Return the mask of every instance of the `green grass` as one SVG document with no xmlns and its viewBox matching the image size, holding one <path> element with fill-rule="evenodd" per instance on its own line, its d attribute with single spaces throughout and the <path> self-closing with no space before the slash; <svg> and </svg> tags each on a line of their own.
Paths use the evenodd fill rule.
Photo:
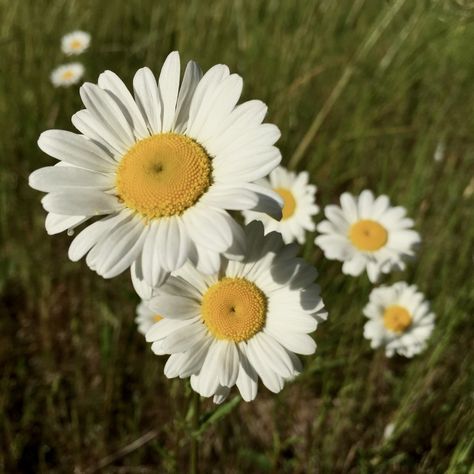
<svg viewBox="0 0 474 474">
<path fill-rule="evenodd" d="M 357 0 L 351 2 L 251 0 L 200 2 L 136 0 L 113 2 L 50 0 L 0 0 L 0 233 L 0 471 L 5 472 L 97 472 L 125 473 L 182 472 L 187 468 L 190 443 L 186 434 L 188 386 L 182 381 L 165 380 L 162 360 L 153 355 L 133 323 L 136 298 L 127 275 L 107 282 L 88 270 L 84 262 L 72 263 L 67 258 L 68 236 L 47 237 L 39 194 L 26 186 L 29 172 L 54 162 L 36 147 L 37 136 L 47 128 L 72 129 L 69 116 L 81 107 L 77 88 L 57 90 L 48 82 L 51 69 L 65 60 L 58 49 L 61 35 L 78 27 L 93 33 L 92 49 L 79 58 L 87 67 L 86 80 L 95 81 L 100 72 L 110 67 L 129 83 L 136 69 L 146 64 L 157 72 L 168 51 L 179 48 L 184 60 L 196 59 L 205 69 L 218 62 L 226 63 L 245 80 L 244 99 L 260 98 L 269 104 L 268 120 L 280 126 L 283 159 L 311 172 L 320 206 L 335 203 L 342 190 L 356 193 L 367 187 L 408 208 L 424 241 L 418 260 L 403 273 L 392 274 L 386 282 L 404 280 L 417 284 L 432 302 L 438 320 L 427 351 L 412 360 L 385 358 L 383 352 L 373 352 L 362 336 L 362 310 L 372 287 L 365 276 L 356 279 L 341 274 L 340 264 L 324 260 L 310 235 L 303 254 L 316 265 L 330 319 L 317 330 L 318 354 L 305 360 L 306 372 L 276 396 L 261 388 L 256 402 L 231 406 L 216 424 L 213 404 L 205 400 L 199 467 L 204 473 L 469 473 L 474 459 L 473 289 L 474 99 L 474 10 L 467 1 Z M 442 162 L 432 158 L 440 141 L 447 147 Z M 386 441 L 382 433 L 389 422 L 395 424 L 394 434 Z M 308 145 L 299 156 L 294 154 L 306 135 Z"/>
</svg>

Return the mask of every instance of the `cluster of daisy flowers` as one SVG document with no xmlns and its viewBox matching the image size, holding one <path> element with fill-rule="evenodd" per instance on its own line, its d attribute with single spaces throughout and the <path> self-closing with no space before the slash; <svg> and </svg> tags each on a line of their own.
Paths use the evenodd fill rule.
<svg viewBox="0 0 474 474">
<path fill-rule="evenodd" d="M 39 169 L 30 175 L 30 186 L 46 193 L 41 203 L 47 212 L 46 229 L 50 235 L 83 227 L 69 246 L 69 257 L 73 262 L 85 257 L 88 267 L 106 279 L 130 270 L 132 284 L 141 300 L 135 321 L 156 355 L 168 355 L 164 370 L 166 377 L 190 378 L 191 387 L 201 395 L 222 403 L 235 385 L 246 402 L 256 398 L 259 381 L 275 394 L 303 370 L 299 355 L 312 355 L 317 347 L 311 335 L 327 315 L 316 280 L 317 270 L 298 256 L 299 244 L 304 243 L 307 231 L 317 230 L 312 218 L 319 210 L 315 203 L 316 186 L 310 184 L 308 172 L 294 173 L 280 167 L 281 155 L 275 144 L 281 133 L 275 125 L 263 122 L 268 108 L 258 99 L 238 104 L 243 86 L 242 78 L 220 63 L 203 74 L 196 62 L 188 62 L 181 80 L 180 56 L 175 51 L 166 58 L 158 78 L 146 67 L 137 71 L 133 80 L 133 95 L 117 75 L 108 70 L 100 75 L 97 84 L 85 83 L 79 90 L 85 108 L 72 115 L 72 123 L 80 133 L 48 129 L 37 141 L 42 150 L 59 161 L 56 165 Z M 403 208 L 391 207 L 387 197 L 364 191 L 357 199 L 345 193 L 341 198 L 341 206 L 328 206 L 325 210 L 328 220 L 319 223 L 316 242 L 324 251 L 327 258 L 343 261 L 343 273 L 358 275 L 365 270 L 373 282 L 383 273 L 403 268 L 420 240 Z M 397 352 L 408 357 L 420 351 L 433 326 L 433 317 L 422 295 L 413 287 L 401 284 L 374 289 L 364 313 L 370 319 L 364 330 L 373 347 L 386 346 L 387 356 Z M 240 225 L 238 212 L 242 213 L 246 225 Z"/>
<path fill-rule="evenodd" d="M 52 83 L 56 87 L 68 87 L 78 83 L 83 76 L 85 69 L 82 63 L 78 62 L 69 62 L 71 63 L 62 64 L 52 71 L 50 78 Z M 64 35 L 61 40 L 61 51 L 67 56 L 72 56 L 81 54 L 87 50 L 90 44 L 91 37 L 89 33 L 78 30 Z"/>
</svg>

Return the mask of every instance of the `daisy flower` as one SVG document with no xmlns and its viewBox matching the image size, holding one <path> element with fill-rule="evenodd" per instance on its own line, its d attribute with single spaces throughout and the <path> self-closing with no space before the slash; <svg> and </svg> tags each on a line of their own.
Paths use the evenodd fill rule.
<svg viewBox="0 0 474 474">
<path fill-rule="evenodd" d="M 80 63 L 75 62 L 62 65 L 53 70 L 50 77 L 52 84 L 56 87 L 68 87 L 77 83 L 78 83 L 83 76 L 84 72 L 84 66 Z"/>
<path fill-rule="evenodd" d="M 223 256 L 218 272 L 207 276 L 190 263 L 184 266 L 161 286 L 149 303 L 151 310 L 165 317 L 147 332 L 146 339 L 152 343 L 152 351 L 157 354 L 171 354 L 165 365 L 165 376 L 170 377 L 191 377 L 191 387 L 201 395 L 207 397 L 213 396 L 216 403 L 223 401 L 235 384 L 245 401 L 251 401 L 256 397 L 258 379 L 275 394 L 283 388 L 285 381 L 292 379 L 301 371 L 301 364 L 296 354 L 314 354 L 316 345 L 310 334 L 327 315 L 317 286 L 313 283 L 317 273 L 315 269 L 296 256 L 298 251 L 298 244 L 284 245 L 280 234 L 274 232 L 264 235 L 263 223 L 255 221 L 246 226 L 247 253 L 243 261 L 229 260 Z"/>
<path fill-rule="evenodd" d="M 48 233 L 53 234 L 72 228 L 94 217 L 105 216 L 89 225 L 76 236 L 69 249 L 69 258 L 75 262 L 86 255 L 89 267 L 105 278 L 114 277 L 133 265 L 137 276 L 153 286 L 161 284 L 171 272 L 181 267 L 188 258 L 201 270 L 212 273 L 218 268 L 220 253 L 240 258 L 245 252 L 245 237 L 242 229 L 227 211 L 252 209 L 280 216 L 282 203 L 278 194 L 254 182 L 265 176 L 279 164 L 282 155 L 274 145 L 281 134 L 275 125 L 262 123 L 268 107 L 255 99 L 236 106 L 243 86 L 241 77 L 230 73 L 226 65 L 215 65 L 203 77 L 197 63 L 189 62 L 180 85 L 180 60 L 177 51 L 167 57 L 157 82 L 149 68 L 140 69 L 133 79 L 134 97 L 115 73 L 107 71 L 99 76 L 98 85 L 86 82 L 79 90 L 86 108 L 73 115 L 72 122 L 81 134 L 58 130 L 45 131 L 37 141 L 42 150 L 60 161 L 59 165 L 40 169 L 30 175 L 30 187 L 49 193 L 41 201 L 47 212 L 46 225 Z"/>
<path fill-rule="evenodd" d="M 365 189 L 357 198 L 348 193 L 342 194 L 340 199 L 341 207 L 334 205 L 325 206 L 325 214 L 327 219 L 318 224 L 317 230 L 322 234 L 315 239 L 315 243 L 321 248 L 327 258 L 344 262 L 342 268 L 343 273 L 354 276 L 360 275 L 366 269 L 370 281 L 376 283 L 382 273 L 387 274 L 394 270 L 402 270 L 406 267 L 405 261 L 414 257 L 416 249 L 421 240 L 419 234 L 412 229 L 414 222 L 406 216 L 406 210 L 402 207 L 391 207 L 388 196 L 382 195 L 374 199 L 372 192 Z"/>
<path fill-rule="evenodd" d="M 281 220 L 277 220 L 265 214 L 258 213 L 251 211 L 244 211 L 243 213 L 246 223 L 255 220 L 261 221 L 264 225 L 266 232 L 276 231 L 281 233 L 285 242 L 290 243 L 296 240 L 300 244 L 305 243 L 305 231 L 315 231 L 315 225 L 311 217 L 319 212 L 319 208 L 315 203 L 316 186 L 309 183 L 309 176 L 308 172 L 304 171 L 297 174 L 286 169 L 280 166 L 271 172 L 268 179 L 262 179 L 261 183 L 279 194 L 284 202 Z"/>
<path fill-rule="evenodd" d="M 72 55 L 78 55 L 82 53 L 87 50 L 90 44 L 91 37 L 89 33 L 82 31 L 78 30 L 70 33 L 62 37 L 61 42 L 61 48 L 62 52 L 69 56 Z"/>
<path fill-rule="evenodd" d="M 435 315 L 431 312 L 429 304 L 422 293 L 418 291 L 415 285 L 410 286 L 403 281 L 390 286 L 382 286 L 373 290 L 370 295 L 369 300 L 363 311 L 365 315 L 369 320 L 364 327 L 364 338 L 371 340 L 371 348 L 385 347 L 385 352 L 388 357 L 392 357 L 396 353 L 402 356 L 411 357 L 425 350 L 427 340 L 430 336 L 434 327 L 434 321 Z"/>
</svg>

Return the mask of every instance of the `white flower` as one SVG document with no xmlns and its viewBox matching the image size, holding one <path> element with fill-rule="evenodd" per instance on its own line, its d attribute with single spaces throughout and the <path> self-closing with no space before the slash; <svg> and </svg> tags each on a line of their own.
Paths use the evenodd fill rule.
<svg viewBox="0 0 474 474">
<path fill-rule="evenodd" d="M 53 70 L 50 77 L 52 84 L 56 87 L 68 87 L 75 84 L 79 82 L 82 77 L 84 73 L 84 66 L 80 63 L 75 62 L 62 65 Z"/>
<path fill-rule="evenodd" d="M 423 294 L 417 290 L 415 285 L 410 286 L 403 281 L 390 286 L 382 286 L 373 290 L 370 295 L 369 300 L 363 311 L 365 315 L 369 320 L 364 327 L 364 338 L 371 340 L 371 348 L 385 347 L 385 352 L 388 357 L 392 357 L 396 353 L 402 356 L 411 357 L 423 351 L 434 327 L 434 321 L 435 315 L 431 312 L 429 303 L 425 299 Z"/>
<path fill-rule="evenodd" d="M 315 269 L 296 256 L 298 251 L 297 244 L 284 245 L 280 234 L 273 232 L 264 236 L 262 223 L 254 221 L 245 227 L 248 253 L 243 261 L 222 259 L 220 269 L 214 275 L 205 275 L 190 264 L 185 265 L 163 285 L 149 303 L 151 309 L 165 318 L 150 329 L 146 336 L 156 354 L 171 354 L 165 366 L 165 376 L 170 377 L 191 377 L 192 388 L 205 397 L 214 396 L 214 402 L 219 403 L 226 398 L 231 387 L 237 386 L 244 400 L 249 401 L 256 397 L 258 377 L 270 391 L 277 393 L 283 388 L 285 381 L 290 380 L 302 370 L 297 354 L 313 354 L 316 347 L 314 340 L 309 335 L 327 315 L 319 293 L 319 287 L 313 283 L 317 273 Z"/>
<path fill-rule="evenodd" d="M 203 77 L 196 63 L 189 61 L 180 88 L 180 62 L 178 52 L 173 52 L 165 61 L 158 82 L 148 68 L 139 69 L 134 78 L 134 98 L 114 72 L 107 71 L 99 76 L 98 85 L 87 83 L 79 89 L 86 108 L 73 115 L 72 122 L 81 134 L 58 130 L 45 131 L 37 141 L 41 149 L 60 161 L 59 166 L 46 167 L 31 173 L 30 186 L 48 193 L 41 202 L 47 211 L 46 228 L 51 235 L 72 228 L 93 217 L 106 216 L 86 227 L 73 241 L 69 250 L 69 258 L 75 262 L 87 254 L 87 265 L 105 278 L 115 277 L 133 264 L 136 275 L 155 287 L 162 283 L 171 272 L 181 267 L 189 257 L 201 270 L 212 274 L 219 265 L 219 254 L 224 253 L 238 257 L 245 253 L 243 230 L 227 211 L 250 209 L 281 215 L 282 201 L 276 193 L 255 183 L 275 168 L 282 159 L 279 150 L 273 146 L 280 136 L 278 127 L 262 123 L 268 107 L 255 99 L 237 106 L 243 84 L 240 76 L 230 73 L 226 65 L 215 65 Z"/>
<path fill-rule="evenodd" d="M 135 321 L 138 326 L 138 330 L 141 334 L 145 335 L 147 332 L 154 324 L 162 319 L 162 317 L 151 310 L 149 306 L 147 301 L 143 300 L 137 305 L 136 311 L 137 317 L 136 315 Z"/>
<path fill-rule="evenodd" d="M 261 221 L 264 225 L 266 232 L 274 231 L 281 232 L 284 242 L 289 243 L 296 240 L 302 245 L 305 241 L 305 231 L 314 231 L 316 227 L 311 217 L 319 212 L 319 208 L 315 203 L 316 185 L 308 184 L 309 180 L 309 174 L 305 171 L 299 173 L 291 172 L 280 166 L 271 172 L 268 179 L 261 180 L 261 183 L 277 192 L 282 198 L 284 203 L 281 220 L 277 220 L 265 214 L 258 213 L 251 211 L 244 211 L 243 213 L 246 223 L 255 220 Z"/>
<path fill-rule="evenodd" d="M 317 230 L 322 234 L 315 239 L 316 244 L 321 248 L 328 259 L 343 261 L 342 272 L 356 277 L 366 270 L 371 282 L 376 282 L 379 278 L 381 273 L 387 274 L 396 269 L 401 270 L 405 269 L 405 261 L 414 257 L 417 246 L 421 240 L 419 234 L 412 229 L 413 221 L 406 217 L 406 210 L 402 207 L 391 207 L 388 196 L 382 195 L 375 199 L 371 191 L 365 190 L 357 198 L 348 193 L 343 193 L 340 199 L 341 207 L 334 205 L 325 206 L 325 214 L 328 220 L 323 221 L 317 226 Z"/>
<path fill-rule="evenodd" d="M 61 42 L 61 48 L 62 52 L 69 56 L 72 55 L 78 55 L 82 53 L 87 50 L 90 44 L 91 37 L 89 33 L 80 30 L 69 33 L 62 37 Z"/>
</svg>

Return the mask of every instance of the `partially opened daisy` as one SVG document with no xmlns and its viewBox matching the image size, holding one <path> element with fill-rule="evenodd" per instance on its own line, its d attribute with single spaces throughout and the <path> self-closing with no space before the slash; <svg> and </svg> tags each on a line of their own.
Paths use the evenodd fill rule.
<svg viewBox="0 0 474 474">
<path fill-rule="evenodd" d="M 63 36 L 61 40 L 61 48 L 62 52 L 69 56 L 70 55 L 78 55 L 82 53 L 89 48 L 90 42 L 91 37 L 89 33 L 83 31 L 77 30 Z"/>
<path fill-rule="evenodd" d="M 285 242 L 289 243 L 296 240 L 298 243 L 303 244 L 305 240 L 305 231 L 315 231 L 315 226 L 312 217 L 319 212 L 319 207 L 315 203 L 316 186 L 309 183 L 309 174 L 305 171 L 298 173 L 286 170 L 285 168 L 280 166 L 271 172 L 268 179 L 262 179 L 260 183 L 277 192 L 283 200 L 284 205 L 282 211 L 282 216 L 281 220 L 277 220 L 268 215 L 251 211 L 244 211 L 243 213 L 246 223 L 255 220 L 260 220 L 264 225 L 266 231 L 276 231 L 281 233 Z"/>
<path fill-rule="evenodd" d="M 149 302 L 150 310 L 165 317 L 150 329 L 146 336 L 156 354 L 171 354 L 165 366 L 165 376 L 170 377 L 191 377 L 192 388 L 204 397 L 214 396 L 215 403 L 223 402 L 232 386 L 237 385 L 244 400 L 249 401 L 256 397 L 259 378 L 268 389 L 277 394 L 283 387 L 285 382 L 301 372 L 301 364 L 296 354 L 314 354 L 316 345 L 310 334 L 327 315 L 317 287 L 314 283 L 317 271 L 296 255 L 299 249 L 296 244 L 284 245 L 280 234 L 273 232 L 265 235 L 262 224 L 255 221 L 246 226 L 247 253 L 243 261 L 238 261 L 222 258 L 219 270 L 211 275 L 205 275 L 189 263 L 168 279 Z"/>
<path fill-rule="evenodd" d="M 434 321 L 435 315 L 431 312 L 429 303 L 425 299 L 423 294 L 417 290 L 415 285 L 410 286 L 403 281 L 390 286 L 383 286 L 372 290 L 368 303 L 363 311 L 365 315 L 369 320 L 364 327 L 364 337 L 370 340 L 372 348 L 384 347 L 387 356 L 391 357 L 396 353 L 402 356 L 411 357 L 423 351 L 434 327 Z"/>
<path fill-rule="evenodd" d="M 325 214 L 327 219 L 318 224 L 317 229 L 321 234 L 315 240 L 316 244 L 321 248 L 327 258 L 344 262 L 342 268 L 343 273 L 354 276 L 358 276 L 366 270 L 371 282 L 376 282 L 382 273 L 386 274 L 394 270 L 404 270 L 406 260 L 414 257 L 416 249 L 421 240 L 419 234 L 413 230 L 413 221 L 406 217 L 406 210 L 402 207 L 391 207 L 388 196 L 382 195 L 375 198 L 371 191 L 365 190 L 357 198 L 348 193 L 342 194 L 340 200 L 342 206 L 330 205 L 325 207 Z"/>
<path fill-rule="evenodd" d="M 86 108 L 73 115 L 72 122 L 81 134 L 58 130 L 49 130 L 41 135 L 38 142 L 41 149 L 60 161 L 58 165 L 36 170 L 30 177 L 30 186 L 48 193 L 41 202 L 47 211 L 46 228 L 50 235 L 73 228 L 93 217 L 104 216 L 81 231 L 70 245 L 69 256 L 74 262 L 87 254 L 87 264 L 105 278 L 114 277 L 135 263 L 133 272 L 153 287 L 163 282 L 170 272 L 180 268 L 188 258 L 201 270 L 213 273 L 218 267 L 221 252 L 239 258 L 245 251 L 245 237 L 242 229 L 227 211 L 253 209 L 280 216 L 282 203 L 277 193 L 255 183 L 275 168 L 281 160 L 280 151 L 273 145 L 281 134 L 275 125 L 262 123 L 267 110 L 266 105 L 256 99 L 237 105 L 242 89 L 242 79 L 223 65 L 215 65 L 203 77 L 197 63 L 189 62 L 180 85 L 180 62 L 178 52 L 173 52 L 167 57 L 157 82 L 149 68 L 140 69 L 133 78 L 134 97 L 114 73 L 107 71 L 99 76 L 98 85 L 87 83 L 81 87 L 80 94 Z"/>
<path fill-rule="evenodd" d="M 56 87 L 68 87 L 72 85 L 77 84 L 83 76 L 84 72 L 84 66 L 80 63 L 75 62 L 62 65 L 58 67 L 52 72 L 50 77 L 52 84 Z"/>
</svg>

